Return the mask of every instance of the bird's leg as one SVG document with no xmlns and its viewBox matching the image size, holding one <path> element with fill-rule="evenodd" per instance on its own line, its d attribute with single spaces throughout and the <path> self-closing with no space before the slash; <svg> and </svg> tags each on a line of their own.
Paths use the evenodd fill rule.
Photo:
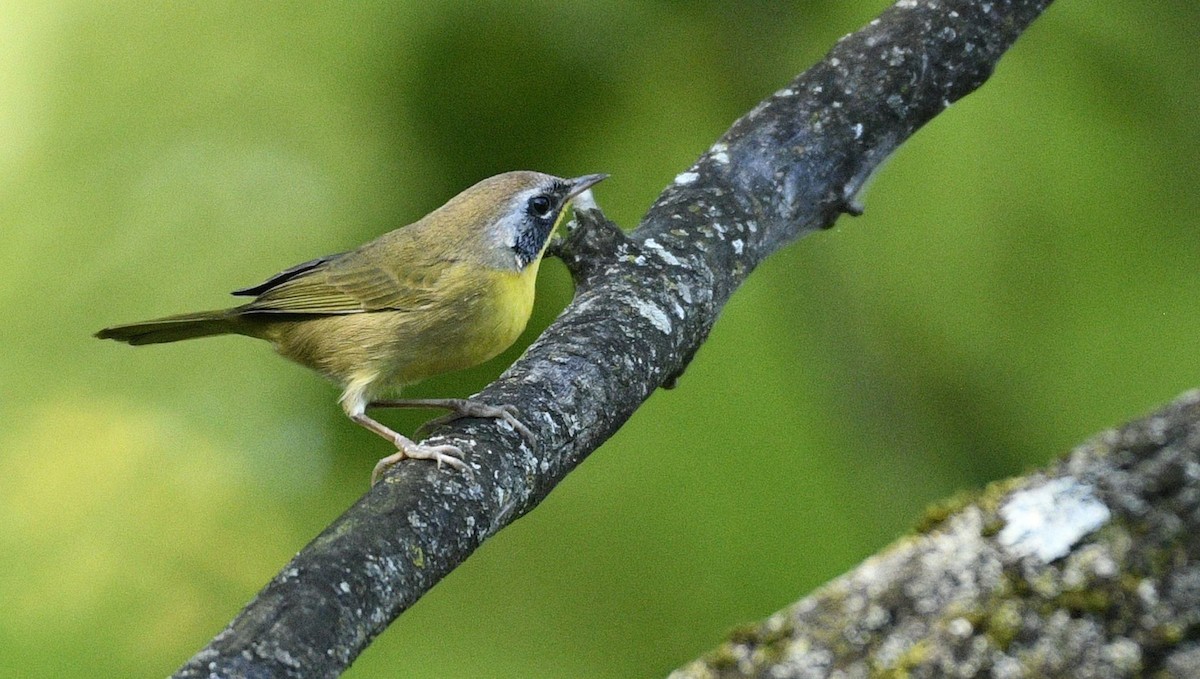
<svg viewBox="0 0 1200 679">
<path fill-rule="evenodd" d="M 463 453 L 456 445 L 438 445 L 432 446 L 419 444 L 396 432 L 365 414 L 365 401 L 359 391 L 348 391 L 343 397 L 341 402 L 346 413 L 351 420 L 392 443 L 397 447 L 397 452 L 381 459 L 375 466 L 371 475 L 372 487 L 387 469 L 405 459 L 423 459 L 435 461 L 439 467 L 444 463 L 456 470 L 461 472 L 466 470 L 466 464 L 462 461 Z"/>
<path fill-rule="evenodd" d="M 518 410 L 513 406 L 508 404 L 495 406 L 471 399 L 451 398 L 442 399 L 409 399 L 376 401 L 370 402 L 369 407 L 390 408 L 443 408 L 453 411 L 449 414 L 433 419 L 420 426 L 422 430 L 466 417 L 493 418 L 505 421 L 532 446 L 537 443 L 532 431 L 517 418 Z"/>
<path fill-rule="evenodd" d="M 397 452 L 380 459 L 371 473 L 371 485 L 375 484 L 383 472 L 404 459 L 425 459 L 435 461 L 439 467 L 444 463 L 458 471 L 466 471 L 466 466 L 462 459 L 463 453 L 458 447 L 451 445 L 442 445 L 430 446 L 416 443 L 364 414 L 358 413 L 350 416 L 353 421 L 393 443 L 398 448 Z"/>
</svg>

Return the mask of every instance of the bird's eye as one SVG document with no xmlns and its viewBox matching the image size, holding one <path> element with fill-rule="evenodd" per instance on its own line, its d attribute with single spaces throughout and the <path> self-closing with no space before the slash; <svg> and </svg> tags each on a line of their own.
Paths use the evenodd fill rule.
<svg viewBox="0 0 1200 679">
<path fill-rule="evenodd" d="M 536 196 L 530 200 L 529 207 L 532 213 L 540 217 L 545 217 L 550 214 L 552 205 L 550 199 L 545 196 Z"/>
</svg>

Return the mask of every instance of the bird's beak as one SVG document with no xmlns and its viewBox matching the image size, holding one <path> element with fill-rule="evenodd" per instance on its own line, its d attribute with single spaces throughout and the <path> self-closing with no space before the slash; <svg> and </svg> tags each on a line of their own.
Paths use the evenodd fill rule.
<svg viewBox="0 0 1200 679">
<path fill-rule="evenodd" d="M 579 195 L 601 181 L 609 177 L 609 174 L 590 174 L 567 180 L 570 190 L 566 197 L 567 200 Z"/>
</svg>

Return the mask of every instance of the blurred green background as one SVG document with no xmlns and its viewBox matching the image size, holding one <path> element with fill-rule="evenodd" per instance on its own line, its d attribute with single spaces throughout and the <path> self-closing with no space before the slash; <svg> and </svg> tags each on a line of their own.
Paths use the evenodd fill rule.
<svg viewBox="0 0 1200 679">
<path fill-rule="evenodd" d="M 0 2 L 0 349 L 0 676 L 53 677 L 164 676 L 204 645 L 298 549 L 362 493 L 383 443 L 343 418 L 333 387 L 243 337 L 135 350 L 89 337 L 103 325 L 231 304 L 225 292 L 416 219 L 477 179 L 512 168 L 614 175 L 595 192 L 610 216 L 630 228 L 666 184 L 742 114 L 887 5 L 884 1 L 560 3 L 534 2 L 172 3 Z M 1197 197 L 1200 6 L 1190 0 L 1057 2 L 1002 62 L 991 82 L 937 119 L 895 154 L 866 195 L 867 214 L 780 251 L 738 292 L 677 390 L 658 393 L 536 511 L 492 540 L 380 637 L 347 677 L 658 677 L 716 644 L 732 625 L 761 618 L 852 566 L 902 533 L 932 500 L 1043 464 L 1089 434 L 1142 413 L 1200 382 L 1200 201 Z M 536 315 L 520 345 L 546 326 L 572 295 L 560 262 L 544 266 Z M 467 395 L 484 386 L 521 347 L 476 370 L 424 383 L 412 395 Z M 398 413 L 386 420 L 408 432 L 430 413 Z"/>
</svg>

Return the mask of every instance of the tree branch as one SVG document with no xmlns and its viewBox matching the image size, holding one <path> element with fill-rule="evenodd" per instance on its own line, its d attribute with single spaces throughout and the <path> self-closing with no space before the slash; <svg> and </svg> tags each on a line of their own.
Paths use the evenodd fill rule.
<svg viewBox="0 0 1200 679">
<path fill-rule="evenodd" d="M 658 386 L 671 386 L 701 345 L 729 296 L 764 258 L 801 235 L 831 225 L 842 212 L 859 213 L 855 195 L 878 164 L 924 123 L 983 83 L 1002 54 L 1050 0 L 901 0 L 862 30 L 842 39 L 824 59 L 743 117 L 661 195 L 634 232 L 626 235 L 593 210 L 582 210 L 560 252 L 576 281 L 576 296 L 566 310 L 508 371 L 479 395 L 482 401 L 515 404 L 540 442 L 535 450 L 493 422 L 467 421 L 438 429 L 434 438 L 460 445 L 473 474 L 459 475 L 419 463 L 400 465 L 299 553 L 213 641 L 176 673 L 175 677 L 332 677 L 340 673 L 387 625 L 490 536 L 536 506 L 564 476 L 614 433 Z"/>
<path fill-rule="evenodd" d="M 671 675 L 671 679 L 800 678 L 833 676 L 948 677 L 1199 677 L 1200 668 L 1200 391 L 1190 391 L 1157 413 L 1086 442 L 1049 470 L 995 484 L 957 510 L 932 509 L 927 525 L 767 621 L 739 632 L 718 650 Z"/>
</svg>

